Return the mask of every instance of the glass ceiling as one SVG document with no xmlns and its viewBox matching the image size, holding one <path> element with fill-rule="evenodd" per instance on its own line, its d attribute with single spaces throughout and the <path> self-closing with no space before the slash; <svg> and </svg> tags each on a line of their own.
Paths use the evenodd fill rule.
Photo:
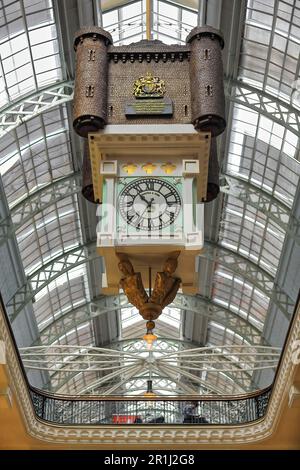
<svg viewBox="0 0 300 470">
<path fill-rule="evenodd" d="M 62 79 L 63 72 L 60 57 L 59 44 L 52 2 L 51 0 L 41 0 L 37 1 L 27 0 L 1 0 L 0 7 L 0 47 L 1 61 L 0 78 L 1 94 L 0 107 L 18 99 L 33 90 L 37 90 L 46 85 Z"/>
<path fill-rule="evenodd" d="M 168 2 L 160 0 L 153 0 L 152 5 L 152 16 L 151 20 L 152 26 L 151 31 L 152 39 L 158 39 L 167 44 L 184 44 L 187 36 L 193 27 L 197 26 L 198 15 L 196 10 L 180 6 L 173 4 L 179 2 Z M 106 11 L 102 14 L 103 20 L 103 27 L 112 35 L 114 44 L 119 45 L 128 44 L 132 42 L 136 42 L 142 39 L 146 39 L 146 0 L 130 2 L 125 6 Z"/>
<path fill-rule="evenodd" d="M 209 299 L 205 290 L 199 292 L 199 301 L 194 308 L 192 298 L 181 305 L 179 299 L 157 320 L 157 354 L 166 354 L 170 350 L 179 352 L 202 346 L 215 347 L 234 346 L 242 349 L 261 345 L 282 347 L 285 336 L 267 328 L 272 314 L 282 319 L 283 330 L 287 330 L 288 321 L 270 293 L 277 285 L 284 248 L 290 236 L 284 228 L 292 217 L 300 176 L 299 151 L 299 134 L 292 114 L 287 114 L 284 121 L 280 117 L 285 105 L 296 114 L 300 106 L 294 94 L 299 79 L 300 17 L 300 0 L 248 1 L 237 77 L 233 78 L 226 139 L 220 144 L 226 149 L 221 172 L 242 188 L 250 189 L 255 196 L 251 201 L 241 196 L 241 191 L 226 191 L 219 199 L 222 208 L 216 238 L 218 246 L 226 249 L 226 257 L 205 260 L 212 275 L 209 282 Z M 90 253 L 90 248 L 84 248 L 85 258 L 70 262 L 64 272 L 53 274 L 48 267 L 86 243 L 84 205 L 77 189 L 58 197 L 54 185 L 64 178 L 69 181 L 76 173 L 73 138 L 69 130 L 70 112 L 65 103 L 34 117 L 3 136 L 0 149 L 0 170 L 3 188 L 10 215 L 1 215 L 5 224 L 7 216 L 16 227 L 12 233 L 18 247 L 25 278 L 30 279 L 39 274 L 45 282 L 30 296 L 27 291 L 22 309 L 13 323 L 15 331 L 19 328 L 21 319 L 29 309 L 36 333 L 33 340 L 24 340 L 20 346 L 42 345 L 45 349 L 39 353 L 44 365 L 40 386 L 61 393 L 142 393 L 150 374 L 157 393 L 240 393 L 270 384 L 276 365 L 270 361 L 268 379 L 261 379 L 261 369 L 246 370 L 241 362 L 240 370 L 233 373 L 218 370 L 217 363 L 208 364 L 205 370 L 196 370 L 182 358 L 177 360 L 175 371 L 170 364 L 152 371 L 149 362 L 140 369 L 129 369 L 124 354 L 133 354 L 139 358 L 149 357 L 141 337 L 146 329 L 136 310 L 119 299 L 103 299 L 99 292 L 96 299 L 92 288 L 95 258 Z M 49 85 L 62 81 L 67 78 L 57 13 L 51 0 L 0 0 L 0 111 Z M 198 10 L 182 5 L 194 3 L 153 0 L 151 19 L 152 39 L 158 39 L 168 44 L 183 44 L 188 33 L 199 21 Z M 146 0 L 120 3 L 124 6 L 102 10 L 103 27 L 112 34 L 115 45 L 129 44 L 146 38 Z M 93 370 L 87 354 L 84 371 L 69 372 L 66 366 L 70 352 L 62 348 L 68 346 L 111 348 L 119 352 L 116 368 Z M 20 224 L 20 213 L 35 194 L 46 203 L 39 208 L 34 205 Z M 257 282 L 234 267 L 236 254 L 245 262 L 249 272 L 256 268 Z M 48 349 L 51 345 L 62 349 L 61 363 L 53 363 Z M 248 100 L 242 100 L 236 83 L 245 88 Z M 3 289 L 2 294 L 9 308 L 11 297 Z M 267 210 L 257 203 L 262 198 L 268 201 Z M 268 290 L 260 279 L 268 275 Z M 257 349 L 252 349 L 249 357 L 258 358 Z M 258 92 L 261 99 L 261 108 L 256 107 Z M 277 211 L 284 215 L 280 220 L 274 219 Z M 233 361 L 233 355 L 225 356 L 227 362 Z M 13 289 L 19 293 L 21 285 Z"/>
</svg>

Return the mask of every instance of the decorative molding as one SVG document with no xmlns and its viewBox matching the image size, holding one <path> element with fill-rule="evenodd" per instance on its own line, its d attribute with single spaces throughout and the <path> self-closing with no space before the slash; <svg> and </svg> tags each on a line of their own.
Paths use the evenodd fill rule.
<svg viewBox="0 0 300 470">
<path fill-rule="evenodd" d="M 102 200 L 103 175 L 100 174 L 100 164 L 102 160 L 113 160 L 117 159 L 138 157 L 140 159 L 142 154 L 145 161 L 153 159 L 153 155 L 157 159 L 164 158 L 177 160 L 186 158 L 198 160 L 200 169 L 197 175 L 198 200 L 200 201 L 206 198 L 209 156 L 211 137 L 210 132 L 172 133 L 174 132 L 159 133 L 151 134 L 149 128 L 149 133 L 141 134 L 137 133 L 133 134 L 129 132 L 109 133 L 103 132 L 93 133 L 89 133 L 89 144 L 92 172 L 94 193 L 96 199 Z"/>
<path fill-rule="evenodd" d="M 176 62 L 189 61 L 191 53 L 189 46 L 170 45 L 166 45 L 159 41 L 156 42 L 155 47 L 151 47 L 143 41 L 132 44 L 128 46 L 108 46 L 108 56 L 110 61 L 117 63 L 120 61 L 124 63 L 129 62 L 133 63 L 138 62 L 140 63 L 145 62 L 149 63 L 152 61 L 156 63 L 161 62 Z M 151 46 L 154 42 L 156 41 L 151 41 Z"/>
<path fill-rule="evenodd" d="M 213 426 L 195 425 L 191 427 L 182 425 L 163 427 L 150 426 L 140 427 L 132 425 L 121 427 L 112 425 L 90 426 L 60 426 L 44 422 L 36 417 L 30 397 L 27 385 L 7 322 L 2 311 L 0 317 L 0 336 L 5 342 L 7 353 L 7 366 L 11 384 L 23 415 L 27 431 L 32 437 L 46 442 L 72 444 L 122 445 L 133 446 L 157 445 L 163 442 L 165 446 L 174 445 L 220 445 L 234 446 L 238 444 L 250 444 L 270 437 L 275 430 L 284 405 L 286 394 L 292 383 L 293 375 L 297 366 L 292 360 L 294 341 L 300 337 L 300 306 L 298 306 L 292 324 L 265 417 L 253 424 L 229 426 L 219 425 Z"/>
<path fill-rule="evenodd" d="M 0 340 L 0 364 L 6 364 L 6 353 L 5 344 L 3 340 Z"/>
<path fill-rule="evenodd" d="M 298 382 L 297 382 L 291 386 L 289 390 L 289 407 L 300 407 L 300 383 Z"/>
</svg>

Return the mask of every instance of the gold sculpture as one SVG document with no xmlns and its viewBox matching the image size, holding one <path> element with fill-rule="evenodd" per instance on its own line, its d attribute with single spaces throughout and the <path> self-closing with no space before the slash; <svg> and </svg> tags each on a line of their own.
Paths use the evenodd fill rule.
<svg viewBox="0 0 300 470">
<path fill-rule="evenodd" d="M 149 297 L 145 290 L 140 272 L 135 273 L 132 265 L 128 258 L 124 255 L 118 254 L 120 261 L 118 265 L 119 269 L 125 275 L 120 279 L 120 284 L 130 303 L 136 307 L 143 318 L 151 321 L 157 319 L 165 306 L 169 305 L 174 299 L 178 291 L 182 279 L 173 276 L 178 264 L 177 259 L 180 252 L 174 252 L 166 261 L 163 266 L 163 271 L 156 274 L 154 288 Z"/>
<path fill-rule="evenodd" d="M 133 267 L 131 263 L 128 259 L 124 258 L 118 264 L 119 269 L 125 276 L 120 280 L 120 284 L 130 303 L 135 306 L 140 310 L 145 303 L 148 302 L 148 296 L 144 288 L 142 280 L 140 273 L 135 273 Z"/>
<path fill-rule="evenodd" d="M 173 276 L 173 273 L 176 271 L 178 263 L 177 260 L 178 254 L 176 258 L 168 258 L 165 263 L 163 267 L 163 272 L 158 272 L 156 275 L 155 283 L 153 291 L 150 297 L 149 302 L 160 305 L 162 309 L 173 301 L 176 295 L 180 285 L 181 279 Z"/>
</svg>

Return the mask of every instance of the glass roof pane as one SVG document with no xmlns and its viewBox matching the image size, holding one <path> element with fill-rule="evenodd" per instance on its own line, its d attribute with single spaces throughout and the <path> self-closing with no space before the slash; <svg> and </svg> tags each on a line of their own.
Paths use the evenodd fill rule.
<svg viewBox="0 0 300 470">
<path fill-rule="evenodd" d="M 103 13 L 102 17 L 103 19 L 103 26 L 112 36 L 114 45 L 118 45 L 127 44 L 138 41 L 141 39 L 145 38 L 146 23 L 145 10 L 146 7 L 145 0 L 130 3 L 129 5 Z"/>
<path fill-rule="evenodd" d="M 190 9 L 185 9 L 160 0 L 154 0 L 153 5 L 153 30 L 154 34 L 153 39 L 159 39 L 168 44 L 181 43 L 185 43 L 186 38 L 193 27 L 197 25 L 197 13 Z"/>
<path fill-rule="evenodd" d="M 53 258 L 59 256 L 62 252 L 72 248 L 82 243 L 82 239 L 80 227 L 80 223 L 76 196 L 72 196 L 63 199 L 31 219 L 26 225 L 21 227 L 16 233 L 17 240 L 26 274 L 29 274 L 48 262 Z"/>
<path fill-rule="evenodd" d="M 57 28 L 55 23 L 52 0 L 43 0 L 32 2 L 21 0 L 14 1 L 2 0 L 0 4 L 0 54 L 1 62 L 2 88 L 4 84 L 5 93 L 1 88 L 0 106 L 5 104 L 7 100 L 13 101 L 30 92 L 54 82 L 61 80 L 63 75 L 61 62 L 58 50 Z M 48 67 L 35 59 L 39 56 L 48 57 Z"/>
<path fill-rule="evenodd" d="M 209 321 L 208 339 L 207 344 L 214 346 L 233 345 L 249 344 L 242 336 L 223 326 L 213 321 Z"/>
<path fill-rule="evenodd" d="M 224 204 L 220 226 L 219 240 L 221 245 L 239 253 L 275 276 L 277 269 L 280 257 L 285 236 L 284 230 L 266 216 L 251 206 L 248 206 L 240 200 L 231 196 L 225 196 Z"/>
<path fill-rule="evenodd" d="M 51 321 L 58 320 L 65 312 L 70 310 L 75 307 L 80 303 L 84 301 L 85 302 L 90 300 L 87 278 L 86 265 L 81 265 L 76 268 L 71 269 L 67 274 L 64 274 L 53 281 L 36 295 L 33 307 L 39 329 L 44 329 Z M 66 321 L 65 317 L 62 322 Z"/>
<path fill-rule="evenodd" d="M 269 306 L 270 300 L 265 294 L 241 277 L 233 273 L 219 265 L 214 274 L 212 299 L 218 304 L 222 305 L 236 313 L 238 312 L 240 316 L 246 319 L 255 326 L 260 325 L 260 328 L 264 324 Z"/>
<path fill-rule="evenodd" d="M 271 0 L 264 2 L 257 0 L 250 0 L 247 5 L 247 13 L 239 71 L 239 77 L 245 81 L 271 93 L 276 96 L 285 101 L 290 102 L 293 84 L 299 77 L 300 29 L 300 7 L 299 3 L 292 0 Z"/>
<path fill-rule="evenodd" d="M 235 105 L 233 112 L 232 130 L 230 136 L 229 149 L 227 157 L 227 163 L 225 171 L 229 174 L 235 174 L 249 181 L 256 186 L 260 187 L 265 191 L 272 194 L 289 207 L 292 206 L 299 180 L 300 170 L 300 163 L 294 159 L 298 157 L 297 147 L 299 144 L 299 139 L 296 135 L 280 125 L 261 115 L 256 111 L 247 109 L 241 105 Z"/>
<path fill-rule="evenodd" d="M 66 107 L 62 106 L 44 113 L 23 124 L 3 139 L 3 145 L 0 150 L 0 169 L 7 198 L 9 205 L 13 206 L 38 188 L 59 178 L 64 177 L 73 172 L 71 159 L 70 140 L 66 111 Z"/>
<path fill-rule="evenodd" d="M 185 43 L 185 39 L 192 28 L 197 25 L 197 13 L 194 9 L 184 8 L 173 3 L 160 0 L 153 0 L 152 23 L 152 27 L 153 39 L 158 39 L 167 44 L 181 43 Z M 146 38 L 146 0 L 131 2 L 129 5 L 103 12 L 103 27 L 111 33 L 115 45 L 129 44 Z"/>
</svg>

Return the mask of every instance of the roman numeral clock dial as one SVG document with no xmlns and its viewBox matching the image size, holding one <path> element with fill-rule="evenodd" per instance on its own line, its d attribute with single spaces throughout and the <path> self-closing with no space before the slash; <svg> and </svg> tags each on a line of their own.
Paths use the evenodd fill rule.
<svg viewBox="0 0 300 470">
<path fill-rule="evenodd" d="M 147 177 L 134 180 L 125 186 L 120 193 L 118 202 L 119 204 L 119 210 L 122 217 L 128 224 L 137 230 L 146 231 L 159 231 L 172 225 L 179 214 L 181 209 L 181 197 L 175 186 L 166 180 L 158 178 L 145 178 Z"/>
</svg>

